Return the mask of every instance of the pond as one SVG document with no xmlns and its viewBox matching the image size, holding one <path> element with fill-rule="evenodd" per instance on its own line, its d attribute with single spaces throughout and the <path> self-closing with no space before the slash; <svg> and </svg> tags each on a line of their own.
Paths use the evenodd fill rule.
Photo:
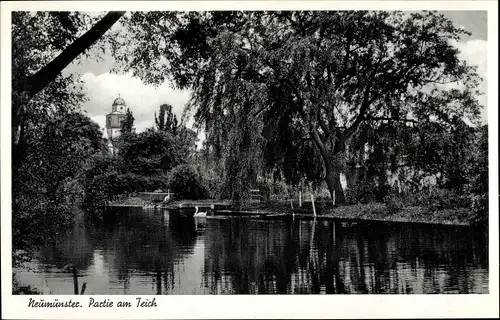
<svg viewBox="0 0 500 320">
<path fill-rule="evenodd" d="M 293 294 L 327 294 L 488 293 L 488 246 L 484 236 L 467 227 L 396 223 L 295 220 L 264 220 L 240 217 L 209 217 L 201 221 L 182 217 L 166 210 L 144 210 L 140 208 L 120 208 L 113 210 L 112 218 L 105 226 L 75 227 L 72 232 L 61 237 L 57 243 L 42 250 L 28 266 L 28 270 L 18 270 L 15 276 L 20 284 L 34 286 L 45 294 L 73 294 L 74 284 L 73 274 L 62 271 L 63 265 L 72 264 L 78 269 L 78 285 L 86 284 L 85 294 Z"/>
</svg>

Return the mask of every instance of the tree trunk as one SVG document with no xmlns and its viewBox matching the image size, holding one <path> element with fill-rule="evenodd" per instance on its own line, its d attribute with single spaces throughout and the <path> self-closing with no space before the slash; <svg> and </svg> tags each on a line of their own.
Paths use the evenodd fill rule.
<svg viewBox="0 0 500 320">
<path fill-rule="evenodd" d="M 339 205 L 345 204 L 346 201 L 344 191 L 341 184 L 340 179 L 340 172 L 334 165 L 331 161 L 325 165 L 326 169 L 325 181 L 327 184 L 330 194 L 332 198 L 335 202 L 334 204 Z"/>
<path fill-rule="evenodd" d="M 333 204 L 345 204 L 345 196 L 340 181 L 340 171 L 335 162 L 333 155 L 338 154 L 344 150 L 343 145 L 341 145 L 335 148 L 335 151 L 328 148 L 321 139 L 318 133 L 317 129 L 310 125 L 310 131 L 312 138 L 319 150 L 324 162 L 325 168 L 326 173 L 325 178 L 332 200 Z"/>
</svg>

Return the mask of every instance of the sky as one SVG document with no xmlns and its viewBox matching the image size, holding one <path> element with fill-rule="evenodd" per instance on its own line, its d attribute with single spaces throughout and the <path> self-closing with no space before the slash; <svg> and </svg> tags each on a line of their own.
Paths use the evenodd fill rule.
<svg viewBox="0 0 500 320">
<path fill-rule="evenodd" d="M 159 87 L 148 86 L 142 83 L 140 79 L 132 77 L 130 74 L 120 75 L 109 73 L 115 64 L 111 56 L 107 56 L 100 62 L 89 59 L 81 59 L 76 63 L 72 64 L 64 71 L 81 75 L 85 85 L 88 101 L 81 107 L 93 120 L 99 124 L 104 132 L 105 122 L 105 115 L 111 112 L 111 107 L 114 100 L 119 96 L 123 98 L 134 115 L 136 130 L 139 132 L 154 125 L 154 112 L 158 111 L 160 104 L 167 103 L 173 106 L 173 111 L 180 120 L 185 105 L 190 98 L 190 92 L 174 90 L 168 81 Z M 486 65 L 487 57 L 487 11 L 443 11 L 442 13 L 450 19 L 456 26 L 460 26 L 472 33 L 470 37 L 466 37 L 456 44 L 460 52 L 461 57 L 470 63 L 478 67 L 478 73 L 484 80 L 480 88 L 485 94 L 478 98 L 482 105 L 486 107 L 487 97 Z M 483 123 L 487 121 L 487 110 L 483 107 L 482 114 Z M 201 132 L 199 144 L 205 138 Z"/>
</svg>

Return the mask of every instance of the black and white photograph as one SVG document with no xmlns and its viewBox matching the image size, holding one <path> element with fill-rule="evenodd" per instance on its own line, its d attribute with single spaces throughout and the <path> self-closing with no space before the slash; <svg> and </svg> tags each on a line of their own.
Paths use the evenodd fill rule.
<svg viewBox="0 0 500 320">
<path fill-rule="evenodd" d="M 184 10 L 151 5 L 144 11 L 138 1 L 134 10 L 91 5 L 81 10 L 31 8 L 10 10 L 7 31 L 2 21 L 2 67 L 9 53 L 10 72 L 2 75 L 2 89 L 8 80 L 7 93 L 2 92 L 2 258 L 9 257 L 10 265 L 3 264 L 2 292 L 22 301 L 22 308 L 60 307 L 70 298 L 89 308 L 121 307 L 116 295 L 130 302 L 132 311 L 172 306 L 160 296 L 192 296 L 192 306 L 206 295 L 306 296 L 327 295 L 332 302 L 342 295 L 368 296 L 419 295 L 498 296 L 498 256 L 490 256 L 492 238 L 498 250 L 498 198 L 492 203 L 490 170 L 498 172 L 497 149 L 492 149 L 491 132 L 497 133 L 497 105 L 489 106 L 490 54 L 492 12 L 482 9 L 424 10 L 425 6 L 415 6 L 413 10 L 339 9 L 290 8 L 249 8 L 206 9 L 187 2 Z M 8 232 L 8 252 L 4 251 L 4 231 Z M 492 205 L 497 211 L 491 221 Z"/>
</svg>

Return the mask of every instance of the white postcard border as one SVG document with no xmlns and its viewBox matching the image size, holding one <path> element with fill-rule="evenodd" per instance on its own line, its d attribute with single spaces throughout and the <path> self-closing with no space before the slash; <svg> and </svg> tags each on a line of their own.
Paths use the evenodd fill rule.
<svg viewBox="0 0 500 320">
<path fill-rule="evenodd" d="M 111 319 L 210 318 L 379 318 L 432 317 L 498 317 L 499 280 L 498 275 L 498 194 L 498 98 L 497 94 L 498 86 L 498 6 L 496 1 L 287 1 L 254 1 L 250 2 L 218 1 L 170 1 L 166 2 L 148 1 L 105 1 L 29 2 L 1 2 L 1 9 L 1 143 L 1 175 L 2 303 L 2 318 L 39 319 L 43 318 L 60 319 L 64 318 L 81 319 Z M 221 296 L 141 296 L 148 298 L 156 297 L 158 308 L 87 308 L 89 296 L 43 296 L 46 300 L 53 299 L 79 301 L 85 306 L 77 309 L 63 308 L 28 308 L 29 296 L 12 296 L 11 239 L 11 190 L 10 171 L 11 164 L 10 99 L 10 54 L 10 12 L 18 10 L 36 11 L 41 10 L 100 11 L 117 10 L 220 10 L 307 9 L 327 10 L 340 9 L 420 10 L 425 9 L 438 10 L 488 10 L 488 103 L 490 186 L 490 228 L 489 255 L 490 273 L 489 282 L 490 294 L 476 295 L 285 295 L 272 296 L 268 295 L 253 296 L 249 295 Z M 130 301 L 134 303 L 137 296 L 116 296 L 98 295 L 93 298 L 103 300 L 108 298 L 114 301 Z"/>
</svg>

